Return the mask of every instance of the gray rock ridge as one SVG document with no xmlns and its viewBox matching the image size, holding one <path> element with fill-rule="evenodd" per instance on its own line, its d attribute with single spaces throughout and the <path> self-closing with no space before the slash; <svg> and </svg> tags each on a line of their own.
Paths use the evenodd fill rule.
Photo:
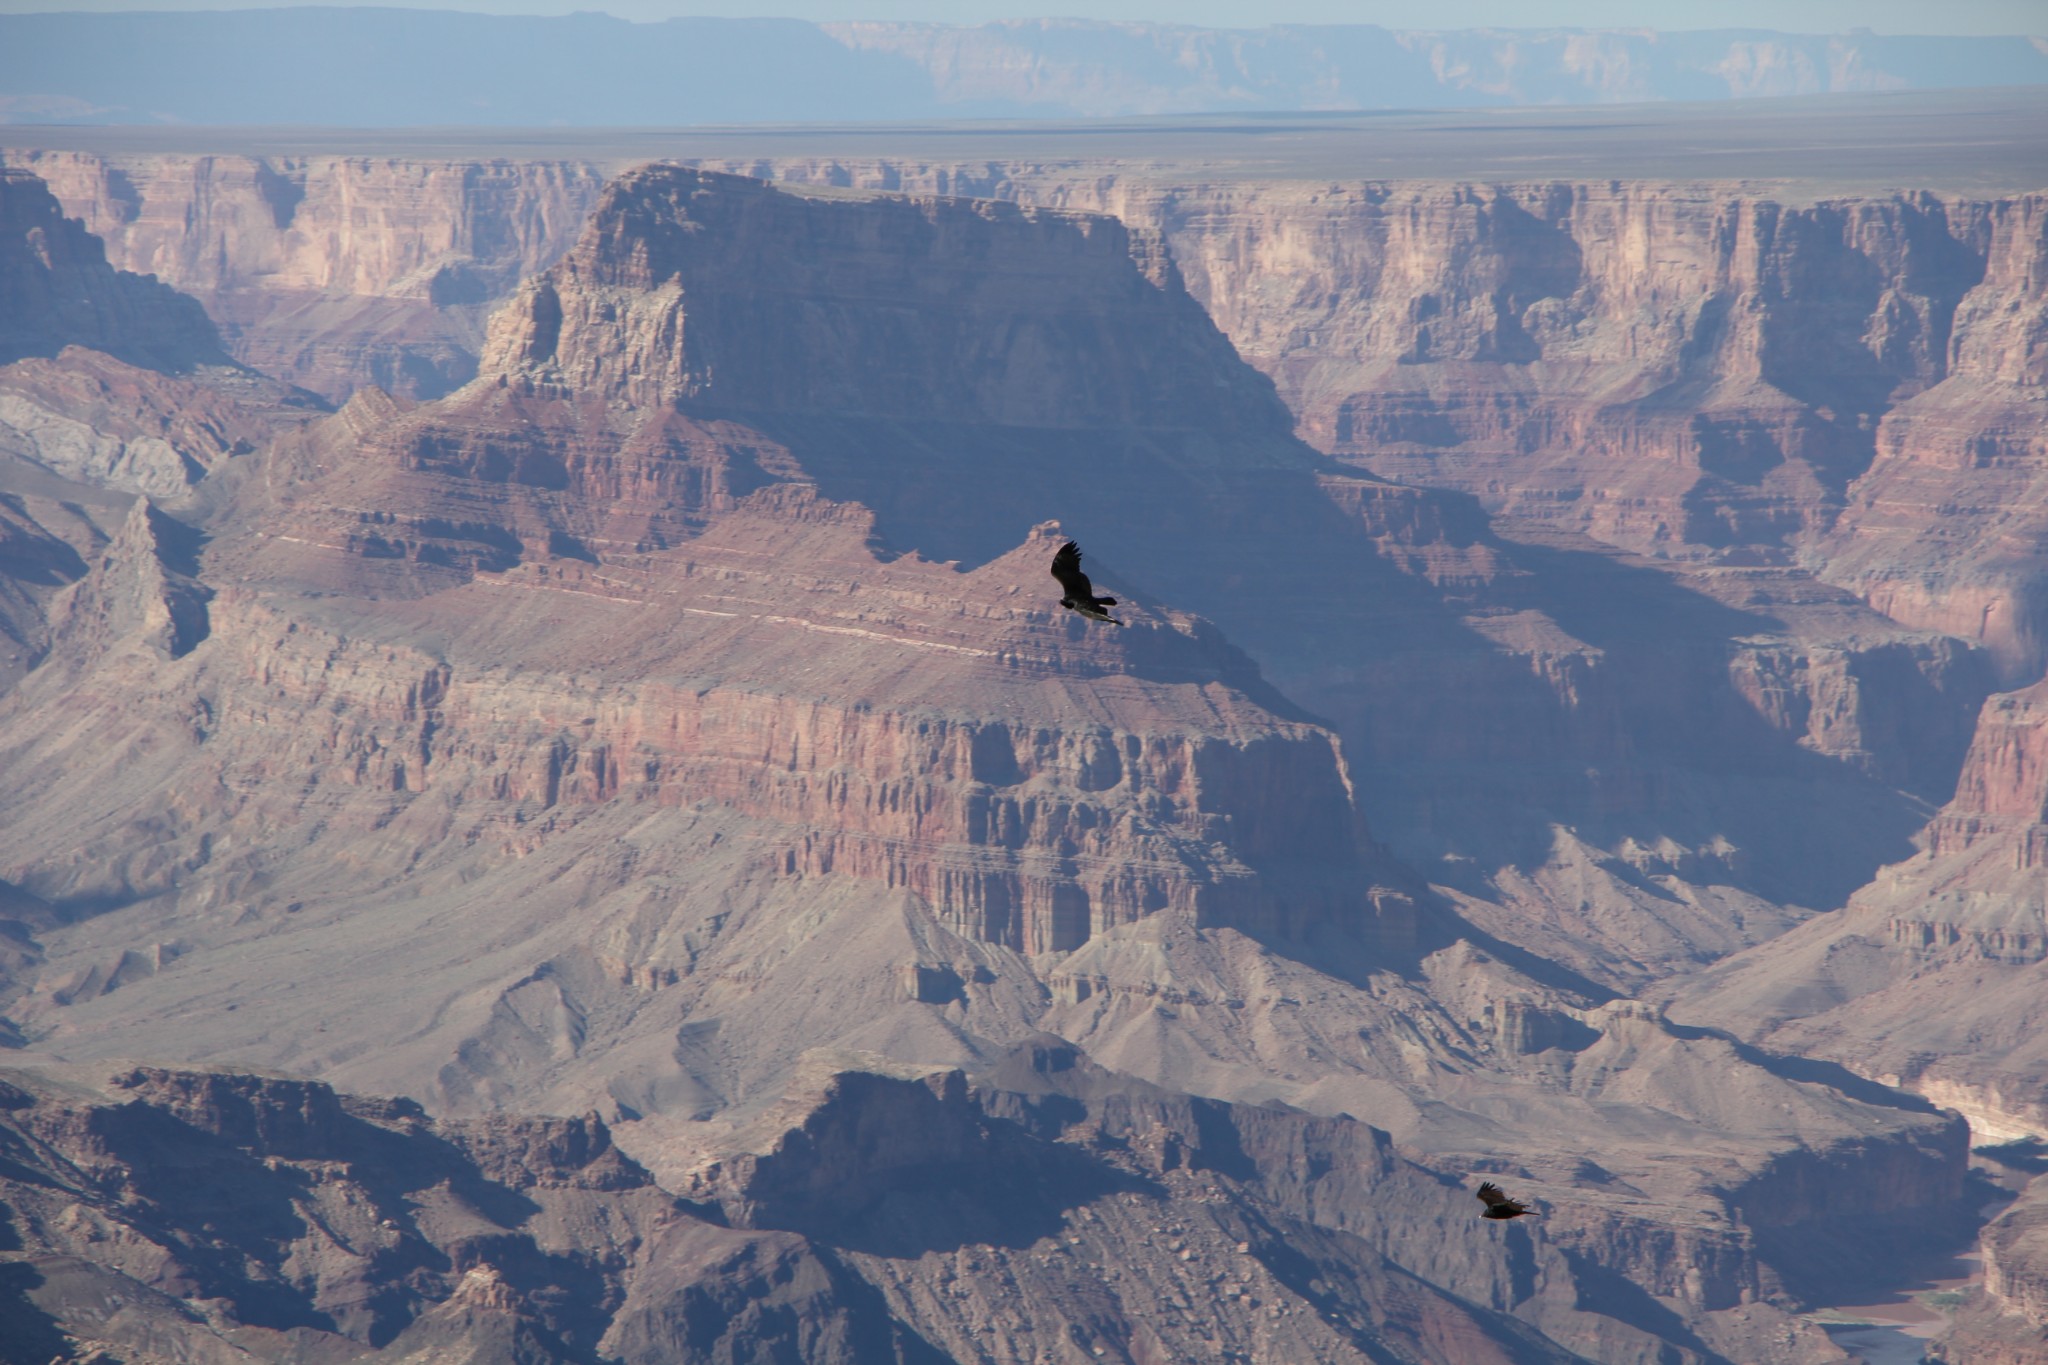
<svg viewBox="0 0 2048 1365">
<path fill-rule="evenodd" d="M 342 1096 L 316 1081 L 122 1066 L 94 1071 L 10 1071 L 0 1090 L 5 1277 L 0 1347 L 13 1360 L 47 1348 L 51 1357 L 246 1361 L 466 1359 L 704 1361 L 804 1350 L 806 1360 L 876 1360 L 868 1345 L 900 1335 L 858 1280 L 794 1239 L 726 1231 L 662 1190 L 613 1146 L 600 1120 L 498 1117 L 461 1123 L 430 1120 L 411 1102 Z"/>
<path fill-rule="evenodd" d="M 716 1203 L 691 1204 L 659 1189 L 593 1119 L 431 1120 L 410 1102 L 339 1095 L 321 1084 L 235 1073 L 122 1068 L 10 1071 L 0 1085 L 8 1307 L 0 1341 L 9 1352 L 237 1360 L 488 1358 L 703 1362 L 798 1350 L 804 1360 L 947 1360 L 994 1326 L 967 1303 L 934 1315 L 930 1296 L 953 1278 L 935 1250 L 851 1250 L 844 1221 L 817 1235 L 723 1226 Z M 784 1140 L 851 1122 L 869 1134 L 902 1133 L 904 1098 L 928 1093 L 968 1138 L 951 1155 L 987 1195 L 1023 1180 L 1058 1200 L 1045 1227 L 1006 1226 L 997 1245 L 959 1244 L 957 1252 L 1042 1261 L 1068 1244 L 1122 1241 L 1132 1271 L 1185 1280 L 1214 1268 L 1179 1254 L 1188 1244 L 1288 1305 L 1277 1315 L 1240 1289 L 1212 1304 L 1190 1304 L 1185 1326 L 1147 1328 L 1140 1299 L 1106 1316 L 1090 1290 L 1051 1278 L 1009 1306 L 1018 1334 L 1078 1332 L 1132 1349 L 1152 1331 L 1191 1343 L 1205 1336 L 1355 1359 L 1460 1362 L 1580 1360 L 1509 1317 L 1427 1290 L 1352 1240 L 1276 1221 L 1239 1197 L 1183 1241 L 1131 1237 L 1170 1208 L 1168 1191 L 1148 1184 L 1142 1157 L 1104 1168 L 1102 1155 L 1042 1142 L 978 1115 L 957 1072 L 937 1088 L 856 1070 L 835 1073 L 815 1110 Z M 774 1166 L 743 1165 L 746 1176 L 711 1167 L 712 1185 L 744 1178 L 758 1196 L 777 1183 Z M 1454 1356 L 1433 1342 L 1445 1330 L 1474 1338 Z M 1264 1269 L 1275 1257 L 1297 1285 Z M 940 1133 L 901 1134 L 926 1148 Z"/>
</svg>

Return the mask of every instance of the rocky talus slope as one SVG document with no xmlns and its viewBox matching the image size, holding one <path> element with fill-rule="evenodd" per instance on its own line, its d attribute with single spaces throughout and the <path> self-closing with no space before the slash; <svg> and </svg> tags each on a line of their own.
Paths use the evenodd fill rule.
<svg viewBox="0 0 2048 1365">
<path fill-rule="evenodd" d="M 8 1360 L 115 1359 L 129 1362 L 446 1361 L 894 1361 L 1188 1358 L 1382 1359 L 1453 1365 L 1574 1360 L 1505 1311 L 1432 1287 L 1374 1250 L 1391 1226 L 1456 1224 L 1464 1191 L 1403 1160 L 1366 1125 L 1161 1096 L 1131 1080 L 1093 1072 L 1087 1103 L 1041 1078 L 1027 1053 L 971 1091 L 959 1071 L 901 1075 L 819 1060 L 755 1130 L 760 1148 L 697 1168 L 674 1194 L 618 1149 L 599 1118 L 432 1120 L 413 1102 L 339 1095 L 317 1082 L 121 1065 L 8 1071 L 0 1081 L 0 1349 Z M 1339 1197 L 1369 1195 L 1375 1228 L 1350 1228 L 1327 1213 L 1330 1180 L 1299 1177 L 1301 1156 L 1345 1159 Z M 1496 1235 L 1482 1254 L 1501 1300 L 1528 1248 Z M 1073 1074 L 1073 1056 L 1039 1047 L 1039 1066 Z"/>
<path fill-rule="evenodd" d="M 459 1113 L 598 1110 L 640 1162 L 737 1223 L 804 1231 L 861 1172 L 827 1140 L 844 1086 L 802 1101 L 821 1045 L 984 1073 L 1048 1032 L 1041 1069 L 1094 1076 L 1074 1049 L 1143 1082 L 1170 1135 L 1110 1095 L 1087 1144 L 1148 1152 L 1176 1210 L 1236 1199 L 1211 1180 L 1264 1182 L 1291 1224 L 1176 1215 L 1174 1273 L 1148 1213 L 1110 1213 L 1084 1264 L 1132 1267 L 1091 1341 L 1132 1359 L 1218 1348 L 1289 1358 L 1485 1359 L 1457 1341 L 1610 1360 L 1829 1360 L 1831 1348 L 1785 1310 L 1868 1279 L 1896 1246 L 1948 1235 L 1966 1221 L 1962 1124 L 1836 1069 L 1792 1067 L 1627 997 L 1674 962 L 1725 953 L 1791 919 L 1763 890 L 1854 877 L 1955 759 L 1887 711 L 1975 712 L 1977 655 L 1784 577 L 1766 611 L 1698 595 L 1647 563 L 1592 549 L 1503 541 L 1469 501 L 1346 470 L 1293 439 L 1288 411 L 1189 297 L 1160 241 L 1107 218 L 957 200 L 809 198 L 719 174 L 652 168 L 610 186 L 578 244 L 494 318 L 476 381 L 433 404 L 362 392 L 339 413 L 219 466 L 181 522 L 139 502 L 59 606 L 50 656 L 0 704 L 0 872 L 23 896 L 4 1010 L 35 1055 L 288 1068 Z M 1026 1340 L 1001 1276 L 1081 1282 L 1048 1229 L 1025 1236 L 972 1209 L 866 1220 L 885 1239 L 956 1219 L 977 1231 L 941 1248 L 843 1241 L 896 1320 L 953 1356 Z M 1499 876 L 1434 887 L 1367 832 L 1372 803 L 1436 805 L 1440 838 L 1485 840 L 1457 786 L 1423 784 L 1429 735 L 1478 776 L 1520 773 L 1506 806 L 1578 755 L 1586 824 L 1510 896 Z M 1469 1193 L 1379 1199 L 1355 1173 L 1398 1156 L 1415 1188 L 1486 1172 L 1570 1193 L 1537 1232 L 1476 1241 Z M 1059 613 L 1043 565 L 1064 533 L 1079 533 L 1132 624 L 1113 631 Z M 1767 826 L 1832 804 L 1875 830 L 1816 875 Z M 894 1087 L 921 1142 L 968 1141 L 964 1091 Z M 1714 827 L 1761 778 L 1783 801 L 1753 818 L 1760 854 Z M 1063 1138 L 1094 1095 L 1040 1086 L 1036 1133 Z M 1683 740 L 1659 739 L 1654 717 L 1716 717 Z M 1627 886 L 1600 916 L 1564 913 L 1576 902 Z M 1272 1100 L 1305 1114 L 1226 1119 Z"/>
<path fill-rule="evenodd" d="M 22 170 L 0 168 L 0 691 L 14 684 L 50 647 L 48 615 L 57 592 L 77 580 L 116 533 L 137 493 L 171 504 L 185 502 L 210 470 L 268 440 L 275 428 L 318 414 L 316 401 L 232 364 L 211 321 L 196 301 L 150 277 L 110 266 L 101 240 L 70 219 L 42 180 Z"/>
<path fill-rule="evenodd" d="M 2048 683 L 1989 699 L 1956 795 L 1930 823 L 1922 852 L 1885 870 L 1840 912 L 1824 916 L 1753 952 L 1718 965 L 1686 986 L 1685 1016 L 1717 1020 L 1780 1049 L 1831 1057 L 1964 1112 L 1982 1141 L 2007 1141 L 2048 1132 L 2048 1056 L 2043 1043 L 2048 965 Z"/>
</svg>

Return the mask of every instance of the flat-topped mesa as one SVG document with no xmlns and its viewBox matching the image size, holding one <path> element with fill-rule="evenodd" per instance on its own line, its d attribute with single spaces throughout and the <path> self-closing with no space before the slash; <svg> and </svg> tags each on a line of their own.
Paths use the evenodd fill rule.
<svg viewBox="0 0 2048 1365">
<path fill-rule="evenodd" d="M 223 681 L 209 752 L 251 773 L 317 772 L 396 801 L 415 792 L 549 810 L 627 800 L 713 803 L 769 826 L 763 857 L 782 878 L 841 875 L 910 891 L 959 932 L 1033 952 L 1073 949 L 1095 932 L 1169 907 L 1218 923 L 1293 929 L 1367 904 L 1366 849 L 1333 735 L 1298 714 L 1212 626 L 1163 605 L 1184 595 L 1149 549 L 1178 544 L 1178 564 L 1222 559 L 1190 530 L 1230 525 L 1238 504 L 1204 484 L 1233 455 L 1293 468 L 1285 498 L 1322 509 L 1325 546 L 1352 534 L 1263 379 L 1242 365 L 1159 259 L 1112 221 L 948 201 L 806 200 L 742 178 L 656 167 L 622 178 L 578 248 L 500 317 L 491 374 L 443 400 L 414 406 L 366 392 L 272 460 L 215 528 L 207 566 L 224 583 L 210 658 Z M 1101 483 L 1147 486 L 1155 499 L 1098 569 L 1126 601 L 1127 629 L 1078 629 L 1045 571 L 1062 530 L 1031 515 L 1097 501 Z M 969 507 L 978 569 L 933 563 Z M 315 711 L 336 724 L 275 745 L 278 721 Z M 263 599 L 297 589 L 327 605 L 278 611 Z M 1268 528 L 1237 526 L 1235 545 L 1276 544 Z M 1118 580 L 1133 565 L 1160 589 Z M 877 557 L 874 539 L 917 554 Z"/>
<path fill-rule="evenodd" d="M 1035 427 L 1127 426 L 1286 429 L 1288 417 L 1270 388 L 1245 367 L 1183 289 L 1161 246 L 1112 219 L 987 201 L 891 197 L 858 205 L 789 193 L 757 180 L 673 166 L 650 166 L 625 174 L 605 191 L 579 243 L 494 318 L 481 363 L 483 377 L 654 408 L 680 402 L 698 410 L 834 415 Z"/>
<path fill-rule="evenodd" d="M 364 801 L 478 802 L 570 823 L 613 801 L 675 807 L 711 803 L 757 822 L 762 869 L 779 880 L 846 878 L 909 891 L 957 933 L 1034 953 L 1072 950 L 1093 934 L 1170 908 L 1203 922 L 1298 931 L 1321 919 L 1363 915 L 1375 877 L 1334 735 L 1297 717 L 1208 624 L 1133 607 L 1126 629 L 1073 630 L 1052 601 L 1023 594 L 1051 554 L 1045 534 L 971 574 L 909 558 L 876 564 L 853 529 L 826 523 L 800 537 L 761 516 L 737 515 L 687 547 L 688 562 L 646 583 L 559 568 L 495 575 L 425 601 L 380 607 L 400 638 L 342 635 L 239 589 L 216 610 L 212 757 L 256 785 L 354 787 Z M 444 641 L 436 654 L 400 641 L 416 623 Z M 525 625 L 510 633 L 499 624 L 516 598 Z M 331 718 L 317 728 L 292 723 L 304 714 Z"/>
</svg>

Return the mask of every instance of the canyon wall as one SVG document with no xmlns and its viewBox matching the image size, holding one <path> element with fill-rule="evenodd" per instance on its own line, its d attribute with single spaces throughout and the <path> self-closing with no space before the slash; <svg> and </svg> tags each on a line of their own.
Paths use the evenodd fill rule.
<svg viewBox="0 0 2048 1365">
<path fill-rule="evenodd" d="M 1311 444 L 1394 479 L 1470 492 L 1512 524 L 1556 528 L 1676 562 L 1800 565 L 1904 623 L 1985 643 L 2009 685 L 2033 680 L 2048 663 L 2041 641 L 2041 517 L 2036 496 L 2044 345 L 2044 214 L 2038 194 L 1978 200 L 1911 192 L 1830 199 L 1720 184 L 1215 181 L 1034 163 L 792 159 L 718 162 L 730 169 L 803 183 L 986 195 L 1112 213 L 1164 237 L 1185 280 L 1247 360 L 1271 376 Z"/>
<path fill-rule="evenodd" d="M 30 356 L 53 356 L 69 345 L 84 346 L 151 369 L 187 370 L 198 364 L 227 362 L 213 326 L 200 306 L 149 277 L 110 263 L 102 241 L 65 214 L 60 202 L 37 175 L 0 167 L 0 320 L 0 365 Z"/>
<path fill-rule="evenodd" d="M 3 160 L 42 178 L 121 269 L 153 276 L 202 302 L 236 359 L 279 380 L 304 386 L 338 402 L 366 383 L 411 396 L 439 396 L 473 377 L 484 317 L 490 305 L 572 241 L 602 182 L 604 167 L 589 161 L 419 161 L 370 157 L 98 156 L 62 152 L 9 150 Z"/>
<path fill-rule="evenodd" d="M 2034 197 L 1973 201 L 1921 193 L 1816 202 L 1703 185 L 1640 183 L 1416 184 L 1183 183 L 1077 165 L 792 160 L 721 163 L 788 182 L 1008 198 L 1114 214 L 1169 243 L 1175 267 L 1244 357 L 1273 377 L 1310 443 L 1394 478 L 1469 491 L 1516 522 L 1559 527 L 1639 552 L 1689 561 L 1802 564 L 1907 624 L 1985 643 L 2009 682 L 2029 681 L 2043 666 L 2036 499 L 2042 324 L 2043 209 Z M 205 301 L 238 359 L 339 400 L 366 382 L 418 397 L 439 395 L 474 374 L 487 306 L 567 247 L 602 180 L 602 162 L 483 163 L 9 152 L 12 162 L 35 169 L 125 269 L 150 272 Z"/>
<path fill-rule="evenodd" d="M 2048 685 L 1988 699 L 1955 797 L 1929 824 L 1922 852 L 1881 872 L 1847 907 L 1711 971 L 1688 990 L 1687 1011 L 1720 1020 L 1784 1049 L 1836 1058 L 1864 1073 L 1910 1088 L 1966 1114 L 1985 1141 L 2013 1140 L 2048 1132 L 2040 999 L 2048 955 L 2048 902 L 2042 872 L 2048 841 Z"/>
<path fill-rule="evenodd" d="M 1227 1247 L 1316 1246 L 1329 1274 L 1254 1256 L 1224 1298 L 1318 1305 L 1298 1335 L 1243 1332 L 1249 1349 L 1361 1346 L 1389 1312 L 1455 1322 L 1433 1291 L 1351 1300 L 1331 1280 L 1454 1236 L 1377 1223 L 1306 1172 L 1401 1149 L 1460 1180 L 1485 1172 L 1572 1192 L 1549 1240 L 1415 1259 L 1412 1272 L 1494 1312 L 1469 1338 L 1537 1351 L 1528 1329 L 1602 1360 L 1826 1358 L 1785 1310 L 1867 1276 L 1887 1248 L 1956 1231 L 1965 1134 L 1954 1118 L 1826 1068 L 1798 1071 L 1625 997 L 1663 977 L 1778 933 L 1902 853 L 1932 801 L 1989 802 L 2003 819 L 2018 769 L 1974 722 L 1991 678 L 1982 649 L 1891 622 L 1789 562 L 1655 559 L 1490 517 L 1468 494 L 1393 484 L 1297 442 L 1278 394 L 1199 308 L 1158 231 L 1055 207 L 788 193 L 718 173 L 652 167 L 613 183 L 575 245 L 513 295 L 489 327 L 476 380 L 431 403 L 361 391 L 340 412 L 204 466 L 182 521 L 134 500 L 52 603 L 50 653 L 0 705 L 0 874 L 39 904 L 3 988 L 11 1035 L 45 1055 L 104 1057 L 154 1049 L 419 1094 L 445 1112 L 600 1108 L 651 1166 L 683 1172 L 718 1152 L 732 1218 L 800 1222 L 837 1118 L 750 1147 L 750 1130 L 820 1044 L 981 1068 L 1045 1029 L 1175 1095 L 1144 1122 L 1098 1118 L 1102 1145 L 1131 1144 L 1181 1203 L 1252 1172 L 1296 1223 L 1259 1208 L 1200 1234 L 1196 1256 L 1222 1273 Z M 983 1132 L 949 1083 L 833 1092 L 962 1158 Z M 882 1253 L 861 1265 L 899 1322 L 951 1342 L 978 1313 Z M 1130 624 L 1101 628 L 1059 612 L 1043 565 L 1070 533 Z M 1369 1119 L 1386 1140 L 1212 1109 L 1194 1095 Z M 932 1253 L 961 1281 L 1013 1260 L 966 1236 Z M 1503 344 L 1475 302 L 1444 326 L 1461 347 Z M 1128 1291 L 1152 1304 L 1197 1292 L 1169 1268 Z M 1157 1229 L 1118 1217 L 1104 1256 Z M 1859 1222 L 1856 1192 L 1877 1186 L 1889 1214 Z M 945 1225 L 929 1209 L 878 1229 Z M 1137 1322 L 1103 1337 L 1139 1351 Z"/>
<path fill-rule="evenodd" d="M 78 579 L 116 531 L 136 493 L 183 502 L 209 471 L 266 440 L 277 426 L 314 415 L 317 407 L 233 363 L 200 303 L 152 277 L 110 265 L 102 241 L 68 216 L 42 180 L 23 170 L 0 167 L 0 690 L 9 686 L 42 658 L 50 643 L 47 616 L 57 591 Z"/>
</svg>

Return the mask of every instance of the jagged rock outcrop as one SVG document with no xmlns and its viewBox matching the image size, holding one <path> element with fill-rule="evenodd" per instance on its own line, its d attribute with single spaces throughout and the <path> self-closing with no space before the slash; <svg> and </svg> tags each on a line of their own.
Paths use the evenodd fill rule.
<svg viewBox="0 0 2048 1365">
<path fill-rule="evenodd" d="M 54 356 L 67 345 L 83 346 L 147 368 L 177 371 L 228 362 L 212 323 L 197 303 L 156 280 L 109 266 L 102 242 L 69 217 L 43 181 L 28 170 L 0 166 L 0 365 L 30 356 Z"/>
<path fill-rule="evenodd" d="M 464 1124 L 429 1120 L 412 1102 L 341 1096 L 320 1083 L 220 1073 L 76 1068 L 61 1072 L 11 1071 L 0 1083 L 0 1234 L 0 1350 L 8 1359 L 285 1361 L 470 1360 L 684 1362 L 763 1358 L 820 1360 L 932 1359 L 874 1349 L 904 1335 L 867 1284 L 800 1238 L 726 1230 L 663 1190 L 614 1146 L 600 1121 L 498 1117 Z"/>
<path fill-rule="evenodd" d="M 713 173 L 650 167 L 611 187 L 581 242 L 500 316 L 488 374 L 433 404 L 362 392 L 341 413 L 259 454 L 214 503 L 196 579 L 211 591 L 203 640 L 177 633 L 169 527 L 147 507 L 74 593 L 81 623 L 0 710 L 0 871 L 74 921 L 44 934 L 8 1013 L 38 1050 L 81 1058 L 177 1048 L 419 1094 L 444 1111 L 595 1108 L 659 1137 L 750 1116 L 820 1043 L 969 1068 L 1050 1027 L 1114 1065 L 1181 1092 L 1358 1115 L 1433 1162 L 1682 1203 L 1683 1234 L 1624 1233 L 1614 1206 L 1582 1235 L 1642 1250 L 1602 1265 L 1613 1311 L 1557 1308 L 1557 1330 L 1602 1359 L 1808 1353 L 1763 1300 L 1807 1291 L 1762 1272 L 1749 1212 L 1767 1206 L 1786 1263 L 1825 1237 L 1861 1173 L 1881 1173 L 1915 1236 L 1947 1227 L 1963 1156 L 1956 1122 L 1827 1070 L 1803 1075 L 1616 996 L 1677 959 L 1723 952 L 1763 931 L 1746 878 L 1841 881 L 1919 813 L 1901 785 L 1941 786 L 1959 736 L 1895 717 L 1975 709 L 1971 651 L 1904 631 L 1793 574 L 1732 579 L 1726 606 L 1618 554 L 1500 540 L 1471 502 L 1339 469 L 1289 436 L 1286 412 L 1190 299 L 1153 241 L 1102 218 L 922 199 L 819 202 Z M 1359 808 L 1406 804 L 1455 879 L 1474 793 L 1510 812 L 1569 766 L 1586 856 L 1578 895 L 1526 894 L 1565 913 L 1540 923 L 1486 878 L 1502 866 L 1554 868 L 1502 840 L 1485 872 L 1439 893 L 1367 837 Z M 1079 534 L 1132 624 L 1103 630 L 1058 612 L 1044 563 L 1065 533 Z M 686 1257 L 837 1294 L 836 1271 L 692 1232 Z M 1620 884 L 1671 908 L 1652 934 L 1617 912 L 1592 933 L 1569 912 Z M 1832 795 L 1858 840 L 1815 875 L 1806 821 Z M 484 1275 L 433 1312 L 455 1332 L 501 1297 Z M 1343 1298 L 1346 1326 L 1303 1327 L 1331 1349 L 1396 1309 Z M 880 287 L 927 274 L 976 287 L 902 306 Z M 1273 1238 L 1343 1265 L 1342 1236 L 1299 1226 Z M 766 243 L 822 242 L 793 292 Z M 923 411 L 895 356 L 957 381 Z M 1651 1292 L 1683 1327 L 1630 1326 L 1628 1296 Z M 1513 1270 L 1481 1278 L 1503 1312 L 1535 1295 Z M 814 329 L 832 340 L 800 371 L 778 358 Z M 875 1276 L 898 1321 L 913 1292 Z M 1682 1189 L 1668 1172 L 1675 1133 L 1689 1151 Z"/>
<path fill-rule="evenodd" d="M 195 532 L 159 511 L 145 496 L 136 498 L 127 519 L 92 572 L 59 603 L 53 629 L 62 636 L 67 650 L 90 655 L 116 645 L 141 645 L 163 658 L 175 659 L 188 653 L 208 635 L 210 591 L 196 577 Z"/>
<path fill-rule="evenodd" d="M 1609 1314 L 1613 1250 L 1631 1247 L 1625 1274 L 1690 1307 L 1707 1335 L 1784 1324 L 1743 1349 L 1786 1360 L 1824 1352 L 1812 1332 L 1759 1301 L 1759 1270 L 1748 1247 L 1612 1201 L 1595 1208 L 1551 1207 L 1547 1232 L 1530 1239 L 1475 1236 L 1468 1182 L 1447 1180 L 1401 1153 L 1385 1134 L 1352 1119 L 1198 1099 L 1103 1070 L 1062 1039 L 1038 1038 L 976 1076 L 823 1057 L 809 1059 L 785 1099 L 719 1145 L 722 1154 L 679 1171 L 679 1181 L 739 1222 L 826 1236 L 883 1288 L 892 1309 L 950 1356 L 988 1350 L 996 1360 L 1025 1359 L 1038 1325 L 1019 1305 L 1059 1299 L 1078 1273 L 1092 1307 L 1091 1332 L 1111 1354 L 1249 1353 L 1466 1360 L 1553 1358 L 1556 1349 L 1514 1320 L 1519 1317 L 1589 1360 L 1652 1359 L 1661 1348 Z M 969 1342 L 957 1323 L 961 1310 L 996 1329 Z M 1204 1315 L 1203 1302 L 1227 1304 L 1223 1322 Z M 1038 1229 L 1059 1231 L 1050 1245 L 1029 1241 Z M 1700 1266 L 1729 1281 L 1702 1286 Z M 1661 1257 L 1673 1283 L 1656 1284 Z M 1703 1360 L 1714 1349 L 1688 1335 Z M 1220 1328 L 1204 1347 L 1196 1334 Z"/>
<path fill-rule="evenodd" d="M 233 366 L 199 303 L 152 278 L 110 267 L 100 240 L 64 213 L 41 180 L 20 168 L 0 167 L 0 691 L 45 657 L 51 641 L 48 615 L 58 596 L 112 540 L 134 493 L 184 503 L 207 472 L 261 442 L 278 426 L 312 415 L 309 395 L 294 393 Z"/>
<path fill-rule="evenodd" d="M 1466 1187 L 1403 1157 L 1381 1133 L 1353 1120 L 1193 1099 L 1103 1071 L 1050 1038 L 1024 1048 L 978 1079 L 851 1058 L 809 1058 L 785 1099 L 742 1132 L 719 1136 L 682 1181 L 703 1203 L 677 1198 L 618 1148 L 597 1119 L 431 1120 L 409 1101 L 354 1097 L 299 1079 L 123 1066 L 9 1071 L 0 1082 L 0 1226 L 8 1232 L 0 1345 L 11 1357 L 288 1360 L 588 1360 L 707 1362 L 739 1358 L 1028 1361 L 1062 1338 L 1114 1360 L 1219 1354 L 1473 1365 L 1477 1362 L 1720 1358 L 1705 1340 L 1623 1325 L 1595 1251 L 1600 1212 L 1553 1206 L 1557 1229 L 1500 1236 L 1475 1219 Z M 1741 1357 L 1775 1364 L 1823 1357 L 1820 1333 L 1758 1302 L 1702 1318 L 1704 1331 L 1747 1330 L 1769 1343 Z M 1743 1246 L 1721 1247 L 1737 1280 L 1757 1274 Z"/>
</svg>

